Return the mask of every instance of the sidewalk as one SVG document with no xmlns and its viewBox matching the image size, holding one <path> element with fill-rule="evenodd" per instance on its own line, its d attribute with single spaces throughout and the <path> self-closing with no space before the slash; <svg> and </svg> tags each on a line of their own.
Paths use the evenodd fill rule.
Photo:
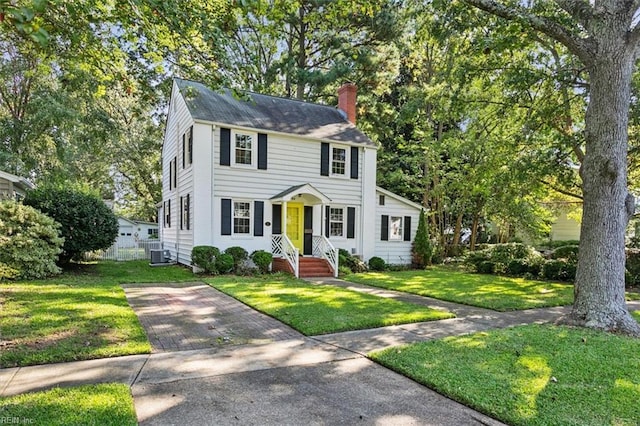
<svg viewBox="0 0 640 426">
<path fill-rule="evenodd" d="M 475 424 L 496 425 L 501 424 L 366 359 L 363 354 L 391 346 L 534 322 L 552 322 L 569 311 L 567 307 L 502 313 L 330 279 L 314 279 L 314 283 L 339 286 L 456 312 L 458 318 L 309 337 L 305 337 L 279 322 L 255 311 L 210 287 L 201 284 L 125 286 L 129 300 L 145 323 L 145 303 L 152 305 L 160 300 L 166 303 L 151 323 L 158 333 L 156 346 L 168 344 L 168 348 L 155 348 L 151 354 L 0 370 L 0 397 L 64 386 L 111 382 L 127 383 L 131 387 L 140 424 L 352 424 Z M 174 347 L 167 343 L 167 335 L 175 335 L 186 323 L 186 330 L 205 332 L 204 349 L 182 350 L 179 343 Z M 223 312 L 235 312 L 224 321 L 216 322 Z M 192 301 L 205 298 L 206 303 L 200 304 Z M 630 306 L 640 307 L 640 302 L 631 302 Z M 243 334 L 252 329 L 253 337 Z M 184 342 L 193 343 L 186 335 Z M 234 334 L 227 341 L 223 336 Z"/>
</svg>

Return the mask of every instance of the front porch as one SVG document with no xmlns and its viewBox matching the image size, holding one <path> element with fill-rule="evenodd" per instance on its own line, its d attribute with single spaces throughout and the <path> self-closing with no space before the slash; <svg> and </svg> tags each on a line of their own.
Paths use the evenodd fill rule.
<svg viewBox="0 0 640 426">
<path fill-rule="evenodd" d="M 327 222 L 327 207 L 332 200 L 308 183 L 294 186 L 271 198 L 273 223 L 272 250 L 274 258 L 273 269 L 290 272 L 296 277 L 323 276 L 338 276 L 338 251 L 322 232 L 322 224 Z M 317 219 L 319 214 L 319 220 L 314 220 L 314 211 Z"/>
</svg>

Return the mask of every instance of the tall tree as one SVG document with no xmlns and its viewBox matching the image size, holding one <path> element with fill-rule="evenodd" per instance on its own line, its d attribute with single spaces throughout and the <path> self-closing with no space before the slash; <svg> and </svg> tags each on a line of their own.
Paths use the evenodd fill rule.
<svg viewBox="0 0 640 426">
<path fill-rule="evenodd" d="M 589 77 L 589 103 L 585 118 L 585 136 L 586 150 L 580 172 L 583 183 L 584 204 L 579 259 L 575 285 L 575 301 L 568 322 L 592 328 L 623 332 L 640 337 L 640 327 L 626 309 L 624 280 L 625 262 L 624 239 L 626 226 L 635 209 L 635 202 L 627 187 L 628 126 L 632 76 L 640 51 L 640 28 L 637 24 L 640 2 L 628 0 L 584 0 L 526 1 L 462 0 L 470 5 L 541 32 L 563 44 L 584 64 Z"/>
</svg>

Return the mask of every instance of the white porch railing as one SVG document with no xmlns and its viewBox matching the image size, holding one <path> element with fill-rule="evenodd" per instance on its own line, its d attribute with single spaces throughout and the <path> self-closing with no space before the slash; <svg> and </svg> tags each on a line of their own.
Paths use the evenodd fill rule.
<svg viewBox="0 0 640 426">
<path fill-rule="evenodd" d="M 85 253 L 84 260 L 115 260 L 119 261 L 138 260 L 150 260 L 150 250 L 157 250 L 162 249 L 162 244 L 160 240 L 156 239 L 143 240 L 125 239 L 118 239 L 109 249 Z"/>
<path fill-rule="evenodd" d="M 298 278 L 299 276 L 299 251 L 292 243 L 289 238 L 285 235 L 272 235 L 272 252 L 274 256 L 280 256 L 286 259 L 292 268 L 294 272 L 295 277 Z"/>
<path fill-rule="evenodd" d="M 322 235 L 318 236 L 313 236 L 313 257 L 319 257 L 324 258 L 329 264 L 332 269 L 333 269 L 334 277 L 338 277 L 338 264 L 339 260 L 338 251 L 325 236 Z"/>
</svg>

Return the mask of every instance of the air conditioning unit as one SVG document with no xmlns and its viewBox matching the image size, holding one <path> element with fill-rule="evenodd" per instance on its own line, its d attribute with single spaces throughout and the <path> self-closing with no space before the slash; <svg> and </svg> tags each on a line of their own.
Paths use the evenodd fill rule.
<svg viewBox="0 0 640 426">
<path fill-rule="evenodd" d="M 165 254 L 165 250 L 150 250 L 151 260 L 151 264 L 159 264 L 164 263 L 166 262 L 165 258 L 166 256 Z M 168 250 L 167 253 L 168 255 Z"/>
</svg>

